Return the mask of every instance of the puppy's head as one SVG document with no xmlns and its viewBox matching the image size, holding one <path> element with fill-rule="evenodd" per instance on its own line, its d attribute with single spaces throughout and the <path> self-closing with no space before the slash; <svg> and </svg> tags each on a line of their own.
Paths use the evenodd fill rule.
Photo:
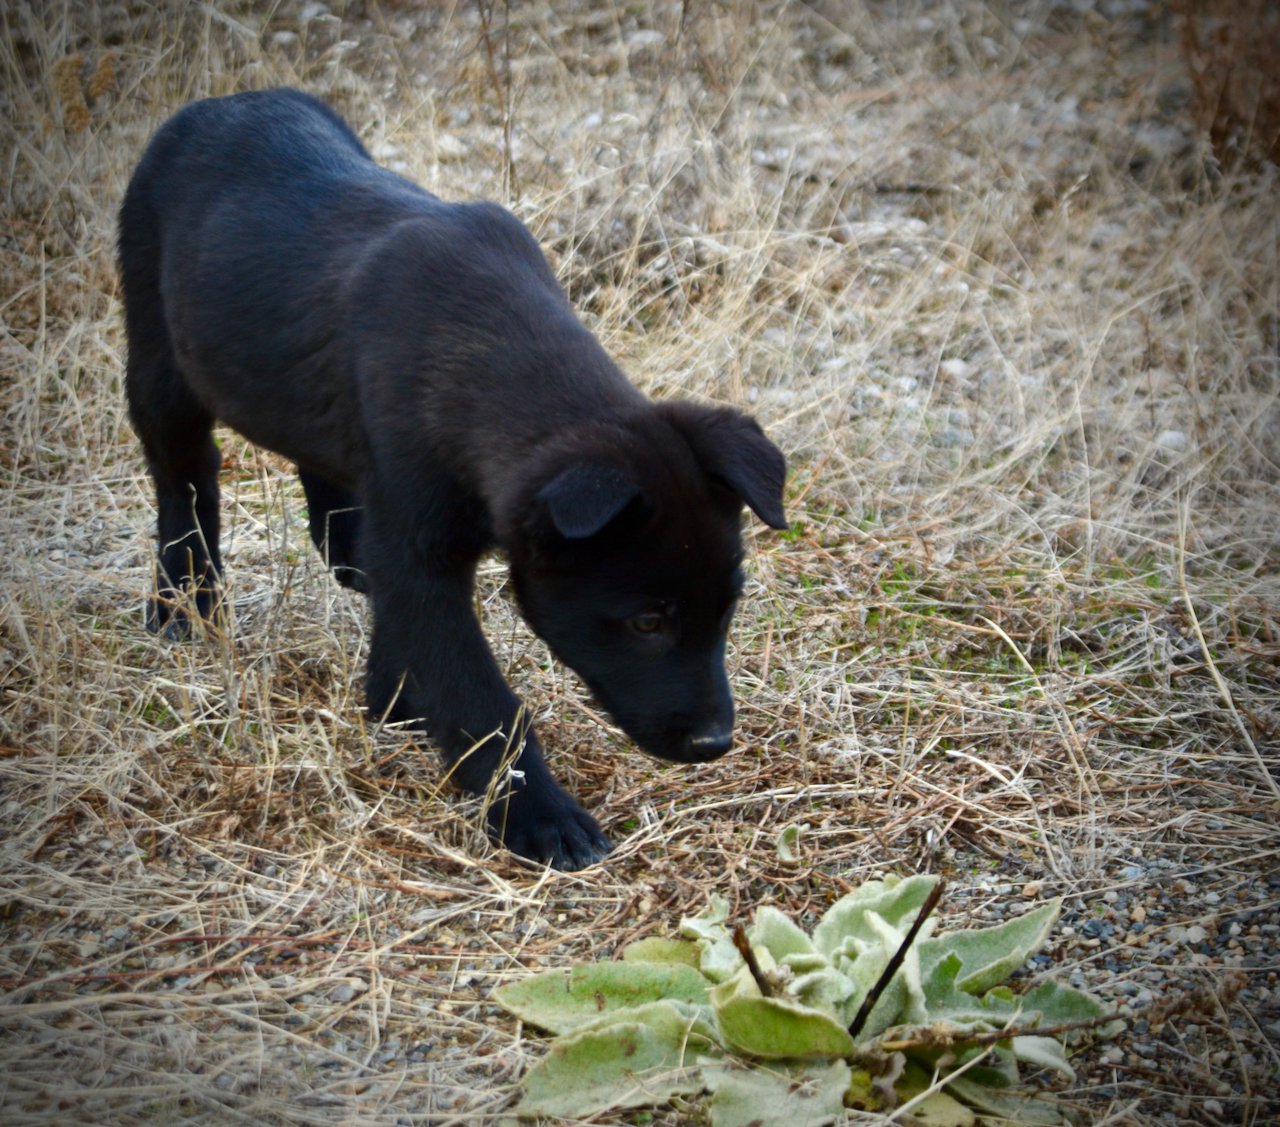
<svg viewBox="0 0 1280 1127">
<path fill-rule="evenodd" d="M 499 513 L 499 534 L 509 554 L 513 584 L 526 619 L 563 662 L 575 670 L 614 719 L 643 750 L 670 761 L 695 762 L 717 758 L 731 747 L 734 710 L 724 666 L 726 636 L 742 584 L 740 514 L 744 503 L 772 527 L 786 528 L 781 499 L 786 467 L 782 455 L 750 418 L 732 410 L 666 403 L 619 424 L 595 425 L 547 446 L 523 476 L 522 486 Z"/>
</svg>

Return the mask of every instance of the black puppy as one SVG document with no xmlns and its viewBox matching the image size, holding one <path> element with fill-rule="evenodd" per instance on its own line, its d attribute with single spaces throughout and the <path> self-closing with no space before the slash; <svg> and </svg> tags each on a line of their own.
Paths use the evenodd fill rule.
<svg viewBox="0 0 1280 1127">
<path fill-rule="evenodd" d="M 740 513 L 743 501 L 768 525 L 783 529 L 784 458 L 751 419 L 731 409 L 649 401 L 630 384 L 574 314 L 534 239 L 510 213 L 491 203 L 449 204 L 374 163 L 351 130 L 324 104 L 297 91 L 275 90 L 201 101 L 185 107 L 157 132 L 132 178 L 121 209 L 119 247 L 128 340 L 127 394 L 157 492 L 160 572 L 147 623 L 175 637 L 188 632 L 176 596 L 192 591 L 199 615 L 215 613 L 220 567 L 215 419 L 298 464 L 313 539 L 342 583 L 371 594 L 374 616 L 366 695 L 373 714 L 423 723 L 443 750 L 453 778 L 472 792 L 496 791 L 490 827 L 513 852 L 563 868 L 585 867 L 610 849 L 596 822 L 554 780 L 480 632 L 471 601 L 478 555 L 496 545 L 507 553 L 514 590 L 526 619 L 644 750 L 683 763 L 715 759 L 730 748 L 734 712 L 724 668 L 725 639 L 741 583 Z"/>
</svg>

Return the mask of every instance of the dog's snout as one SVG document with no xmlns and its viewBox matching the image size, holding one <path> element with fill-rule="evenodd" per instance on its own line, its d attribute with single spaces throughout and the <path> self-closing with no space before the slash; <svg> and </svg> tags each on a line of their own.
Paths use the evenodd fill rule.
<svg viewBox="0 0 1280 1127">
<path fill-rule="evenodd" d="M 728 727 L 691 735 L 688 740 L 688 748 L 692 758 L 699 760 L 708 760 L 718 758 L 730 750 L 733 740 L 732 729 Z"/>
</svg>

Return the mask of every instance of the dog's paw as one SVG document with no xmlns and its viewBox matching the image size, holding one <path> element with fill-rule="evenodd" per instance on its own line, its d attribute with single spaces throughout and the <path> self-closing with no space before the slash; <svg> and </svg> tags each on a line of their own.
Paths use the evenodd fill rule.
<svg viewBox="0 0 1280 1127">
<path fill-rule="evenodd" d="M 369 594 L 369 585 L 364 571 L 356 567 L 338 564 L 340 565 L 332 565 L 332 571 L 338 583 L 343 586 L 358 593 Z"/>
<path fill-rule="evenodd" d="M 172 642 L 184 642 L 206 635 L 209 630 L 225 626 L 222 603 L 215 593 L 203 589 L 197 592 L 194 600 L 176 591 L 161 592 L 149 597 L 146 604 L 145 626 L 148 631 Z"/>
<path fill-rule="evenodd" d="M 613 847 L 594 819 L 562 788 L 544 786 L 519 790 L 490 808 L 488 818 L 492 835 L 515 854 L 539 863 L 547 863 L 559 870 L 570 871 L 584 868 L 603 858 Z"/>
</svg>

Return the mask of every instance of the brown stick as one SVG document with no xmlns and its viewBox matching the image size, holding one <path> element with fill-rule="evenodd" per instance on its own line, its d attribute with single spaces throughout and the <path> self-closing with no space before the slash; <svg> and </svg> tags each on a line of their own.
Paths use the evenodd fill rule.
<svg viewBox="0 0 1280 1127">
<path fill-rule="evenodd" d="M 774 991 L 758 962 L 748 940 L 744 930 L 741 926 L 736 926 L 732 934 L 733 943 L 742 956 L 763 997 L 768 998 L 773 996 Z"/>
<path fill-rule="evenodd" d="M 938 904 L 945 888 L 945 879 L 939 878 L 938 882 L 930 891 L 911 926 L 876 982 L 868 993 L 849 1027 L 850 1036 L 856 1039 L 879 998 L 900 966 L 922 925 Z"/>
<path fill-rule="evenodd" d="M 989 1046 L 1019 1036 L 1040 1036 L 1053 1037 L 1063 1033 L 1091 1029 L 1117 1019 L 1118 1015 L 1112 1011 L 1094 1017 L 1042 1027 L 1038 1026 L 1012 1027 L 981 1033 L 958 1032 L 953 1037 L 927 1034 L 923 1037 L 899 1041 L 883 1042 L 877 1047 L 885 1052 L 897 1052 L 924 1048 L 943 1047 L 947 1044 L 961 1042 L 967 1046 Z"/>
</svg>

